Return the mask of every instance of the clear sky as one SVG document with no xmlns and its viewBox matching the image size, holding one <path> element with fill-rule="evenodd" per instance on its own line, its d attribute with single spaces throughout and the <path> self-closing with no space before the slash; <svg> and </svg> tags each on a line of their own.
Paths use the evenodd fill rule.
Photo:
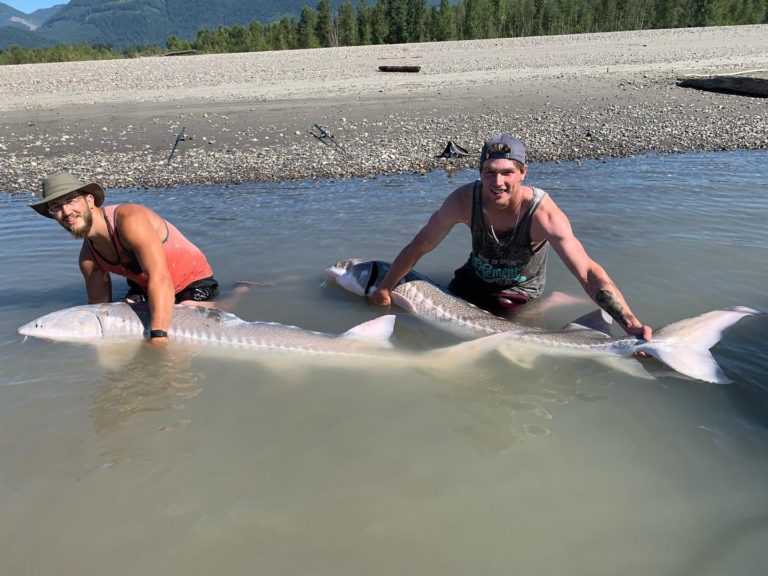
<svg viewBox="0 0 768 576">
<path fill-rule="evenodd" d="M 66 4 L 70 0 L 0 0 L 1 2 L 25 13 L 29 14 L 40 8 L 47 8 L 57 4 Z"/>
</svg>

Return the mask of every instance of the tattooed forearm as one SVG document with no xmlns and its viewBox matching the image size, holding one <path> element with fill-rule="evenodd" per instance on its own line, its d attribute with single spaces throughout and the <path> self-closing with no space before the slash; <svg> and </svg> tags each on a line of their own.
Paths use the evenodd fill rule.
<svg viewBox="0 0 768 576">
<path fill-rule="evenodd" d="M 604 290 L 600 290 L 594 296 L 596 303 L 603 309 L 624 328 L 628 328 L 629 324 L 624 313 L 624 307 L 615 297 L 610 291 Z"/>
</svg>

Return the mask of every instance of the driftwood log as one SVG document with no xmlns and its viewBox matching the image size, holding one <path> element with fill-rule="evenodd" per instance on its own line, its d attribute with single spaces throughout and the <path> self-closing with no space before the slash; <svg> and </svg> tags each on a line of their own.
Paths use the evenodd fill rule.
<svg viewBox="0 0 768 576">
<path fill-rule="evenodd" d="M 678 83 L 679 86 L 717 92 L 729 93 L 746 95 L 756 97 L 768 97 L 768 71 L 762 70 L 726 75 L 689 77 L 681 79 Z"/>
<path fill-rule="evenodd" d="M 197 55 L 199 51 L 192 49 L 188 49 L 190 50 L 175 51 L 169 52 L 162 54 L 162 56 L 178 56 Z"/>
<path fill-rule="evenodd" d="M 383 72 L 400 72 L 415 73 L 420 71 L 420 66 L 402 65 L 382 65 L 377 68 Z"/>
</svg>

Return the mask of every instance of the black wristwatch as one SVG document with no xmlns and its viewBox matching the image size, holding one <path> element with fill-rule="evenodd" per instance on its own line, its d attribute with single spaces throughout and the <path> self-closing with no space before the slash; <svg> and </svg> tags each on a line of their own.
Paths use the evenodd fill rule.
<svg viewBox="0 0 768 576">
<path fill-rule="evenodd" d="M 166 338 L 168 337 L 168 333 L 164 330 L 156 329 L 152 329 L 154 330 L 150 330 L 149 335 L 150 339 L 159 338 Z"/>
</svg>

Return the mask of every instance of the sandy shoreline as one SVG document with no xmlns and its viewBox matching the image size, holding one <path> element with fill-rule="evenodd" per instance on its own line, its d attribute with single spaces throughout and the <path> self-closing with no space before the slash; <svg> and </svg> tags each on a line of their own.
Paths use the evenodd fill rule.
<svg viewBox="0 0 768 576">
<path fill-rule="evenodd" d="M 111 187 L 156 186 L 313 178 L 337 178 L 394 172 L 431 170 L 447 164 L 434 158 L 450 139 L 467 148 L 473 156 L 450 166 L 472 166 L 484 136 L 501 131 L 516 133 L 528 143 L 530 162 L 633 155 L 649 152 L 768 148 L 768 99 L 709 93 L 676 86 L 677 79 L 689 75 L 768 69 L 768 26 L 764 25 L 330 49 L 0 67 L 0 191 L 34 191 L 44 175 L 66 168 Z M 344 149 L 324 145 L 308 133 L 314 123 L 327 127 Z M 380 64 L 421 65 L 419 74 L 390 74 L 377 71 Z M 182 126 L 192 138 L 180 143 L 170 165 L 165 160 Z"/>
</svg>

